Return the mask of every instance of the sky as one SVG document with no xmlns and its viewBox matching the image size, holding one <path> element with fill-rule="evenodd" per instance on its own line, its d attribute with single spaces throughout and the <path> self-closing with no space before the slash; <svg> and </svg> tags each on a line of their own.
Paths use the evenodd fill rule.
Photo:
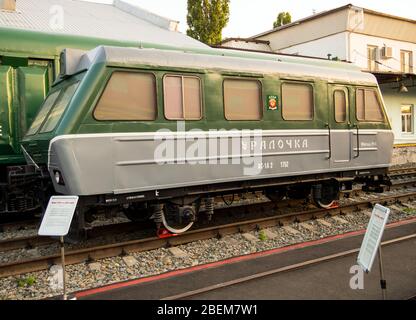
<svg viewBox="0 0 416 320">
<path fill-rule="evenodd" d="M 290 12 L 293 21 L 312 15 L 314 11 L 317 13 L 345 5 L 349 3 L 369 9 L 416 20 L 416 0 L 357 0 L 353 1 L 343 0 L 238 0 L 231 0 L 230 5 L 230 19 L 228 24 L 223 31 L 223 38 L 230 37 L 249 37 L 271 29 L 273 24 L 279 12 L 286 11 Z M 186 20 L 187 8 L 187 0 L 124 0 L 160 15 L 180 22 L 179 31 L 185 33 L 187 28 Z M 111 0 L 88 0 L 94 2 L 111 3 Z"/>
</svg>

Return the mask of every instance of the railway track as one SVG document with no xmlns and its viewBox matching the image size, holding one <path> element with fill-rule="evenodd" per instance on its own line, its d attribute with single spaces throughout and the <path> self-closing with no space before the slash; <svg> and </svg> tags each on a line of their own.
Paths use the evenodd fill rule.
<svg viewBox="0 0 416 320">
<path fill-rule="evenodd" d="M 13 238 L 5 240 L 0 240 L 0 252 L 21 249 L 31 249 L 40 246 L 49 245 L 57 242 L 57 239 L 41 237 L 35 235 L 23 237 Z M 148 223 L 131 223 L 128 222 L 111 225 L 99 226 L 88 231 L 87 238 L 90 239 L 96 238 L 103 235 L 108 235 L 110 236 L 122 233 L 135 231 L 150 224 Z M 416 186 L 416 168 L 411 168 L 409 169 L 394 169 L 391 173 L 394 177 L 392 187 L 389 189 L 396 189 L 405 186 L 409 187 Z M 33 219 L 12 223 L 0 224 L 0 232 L 5 231 L 11 228 L 18 229 L 24 229 L 29 226 L 38 225 L 40 221 Z M 351 191 L 343 192 L 341 193 L 356 196 L 363 192 L 360 187 Z M 299 201 L 287 201 L 284 205 L 290 207 L 294 205 L 299 205 Z M 234 207 L 241 208 L 241 204 Z"/>
<path fill-rule="evenodd" d="M 270 212 L 270 216 L 231 223 L 222 225 L 199 228 L 177 236 L 161 239 L 157 237 L 150 237 L 142 239 L 122 242 L 77 250 L 71 250 L 66 253 L 66 264 L 73 264 L 128 254 L 134 252 L 140 252 L 165 247 L 180 245 L 195 241 L 216 237 L 220 238 L 226 235 L 272 227 L 286 225 L 295 222 L 302 222 L 314 219 L 322 218 L 329 216 L 341 215 L 361 210 L 370 208 L 376 203 L 380 203 L 386 205 L 393 203 L 411 201 L 416 199 L 416 192 L 413 191 L 390 196 L 384 196 L 361 201 L 355 201 L 339 207 L 327 210 L 321 209 L 315 209 L 285 214 L 281 214 L 276 205 L 272 202 L 256 203 L 244 206 L 244 211 L 248 214 L 252 215 L 258 213 Z M 31 272 L 48 269 L 51 265 L 60 263 L 60 256 L 58 252 L 57 254 L 0 265 L 0 277 L 4 277 Z M 226 214 L 236 210 L 241 211 L 242 207 L 229 207 L 215 210 L 217 214 Z"/>
<path fill-rule="evenodd" d="M 6 232 L 10 230 L 20 230 L 39 225 L 39 218 L 29 218 L 31 219 L 26 219 L 19 221 L 20 220 L 15 221 L 7 222 L 0 223 L 0 232 Z"/>
<path fill-rule="evenodd" d="M 412 168 L 392 169 L 390 171 L 390 176 L 393 177 L 393 189 L 398 188 L 405 186 L 416 186 L 416 167 Z M 12 229 L 20 230 L 39 225 L 39 218 L 34 218 L 30 216 L 24 216 L 26 217 L 21 217 L 14 221 L 2 221 L 0 216 L 0 232 L 5 232 Z M 12 248 L 23 248 L 26 246 L 31 247 L 32 243 L 40 242 L 33 238 L 19 239 L 21 246 L 17 245 L 10 246 Z M 363 192 L 360 187 L 353 190 L 345 192 L 341 191 L 342 194 L 349 193 L 356 195 Z M 221 197 L 215 200 L 221 201 Z M 26 242 L 25 246 L 22 245 Z M 9 247 L 8 245 L 5 248 Z M 0 247 L 1 249 L 1 242 Z"/>
</svg>

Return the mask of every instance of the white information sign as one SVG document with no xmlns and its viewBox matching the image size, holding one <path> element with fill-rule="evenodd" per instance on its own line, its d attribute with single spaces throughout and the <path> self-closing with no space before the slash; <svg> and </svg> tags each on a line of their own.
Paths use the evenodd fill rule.
<svg viewBox="0 0 416 320">
<path fill-rule="evenodd" d="M 50 199 L 39 230 L 38 233 L 41 236 L 64 236 L 68 234 L 69 230 L 78 201 L 79 196 L 52 196 Z"/>
<path fill-rule="evenodd" d="M 390 211 L 391 210 L 378 204 L 376 204 L 373 210 L 360 250 L 357 261 L 360 266 L 367 272 L 370 272 L 381 241 L 382 237 L 388 218 Z"/>
</svg>

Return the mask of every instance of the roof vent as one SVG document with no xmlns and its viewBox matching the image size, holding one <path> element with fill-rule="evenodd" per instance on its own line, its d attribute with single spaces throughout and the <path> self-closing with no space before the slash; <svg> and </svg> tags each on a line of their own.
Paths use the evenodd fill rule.
<svg viewBox="0 0 416 320">
<path fill-rule="evenodd" d="M 16 10 L 16 0 L 0 0 L 0 8 L 1 10 L 14 11 Z"/>
<path fill-rule="evenodd" d="M 167 30 L 177 32 L 178 28 L 179 22 L 165 18 L 134 5 L 128 3 L 122 0 L 114 0 L 113 5 L 117 8 L 138 18 L 146 21 L 154 25 L 158 26 Z"/>
</svg>

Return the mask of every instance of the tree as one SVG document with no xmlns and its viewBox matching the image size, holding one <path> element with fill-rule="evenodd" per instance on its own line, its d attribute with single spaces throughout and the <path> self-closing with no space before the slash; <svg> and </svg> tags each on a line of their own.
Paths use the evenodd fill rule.
<svg viewBox="0 0 416 320">
<path fill-rule="evenodd" d="M 207 44 L 210 45 L 218 44 L 222 39 L 222 31 L 229 21 L 229 4 L 230 0 L 188 0 L 188 5 L 187 22 L 188 26 L 187 35 Z"/>
<path fill-rule="evenodd" d="M 286 24 L 291 23 L 291 16 L 289 12 L 280 12 L 277 17 L 276 21 L 273 24 L 273 28 L 276 28 Z"/>
</svg>

